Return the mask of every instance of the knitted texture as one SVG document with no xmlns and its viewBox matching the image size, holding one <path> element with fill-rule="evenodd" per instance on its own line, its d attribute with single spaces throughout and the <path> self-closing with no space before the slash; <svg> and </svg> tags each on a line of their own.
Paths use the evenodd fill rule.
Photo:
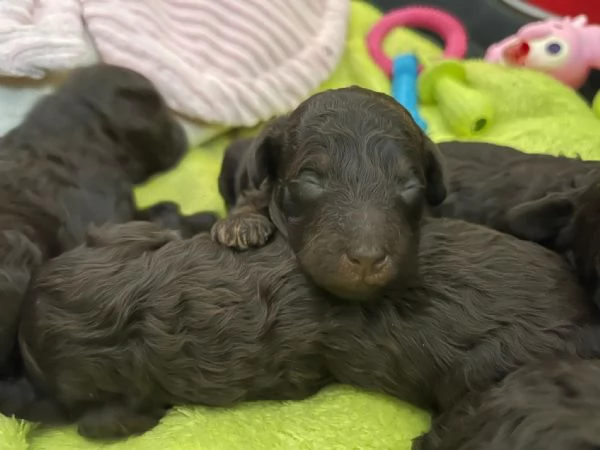
<svg viewBox="0 0 600 450">
<path fill-rule="evenodd" d="M 14 77 L 44 78 L 46 72 L 69 69 L 76 66 L 83 61 L 88 51 L 85 43 L 80 13 L 80 0 L 0 0 L 0 75 Z"/>
<path fill-rule="evenodd" d="M 349 14 L 349 0 L 121 0 L 83 0 L 83 17 L 103 61 L 131 68 L 151 79 L 165 96 L 169 105 L 177 112 L 208 122 L 232 126 L 251 126 L 292 109 L 331 75 L 343 51 Z"/>
</svg>

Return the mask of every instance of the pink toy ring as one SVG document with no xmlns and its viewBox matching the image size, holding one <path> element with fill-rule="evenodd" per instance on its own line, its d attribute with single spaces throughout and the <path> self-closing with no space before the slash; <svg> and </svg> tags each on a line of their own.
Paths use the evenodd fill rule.
<svg viewBox="0 0 600 450">
<path fill-rule="evenodd" d="M 384 39 L 394 28 L 404 26 L 420 28 L 437 33 L 444 40 L 444 56 L 450 58 L 461 59 L 465 56 L 467 49 L 467 34 L 464 27 L 458 19 L 452 15 L 436 8 L 426 7 L 408 7 L 394 10 L 383 16 L 381 20 L 371 29 L 367 37 L 367 44 L 370 55 L 376 63 L 388 76 L 392 76 L 392 60 L 384 53 L 382 46 Z"/>
</svg>

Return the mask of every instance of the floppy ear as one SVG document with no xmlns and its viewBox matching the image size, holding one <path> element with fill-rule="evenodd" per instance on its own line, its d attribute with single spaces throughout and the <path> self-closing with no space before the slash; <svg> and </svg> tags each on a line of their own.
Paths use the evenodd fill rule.
<svg viewBox="0 0 600 450">
<path fill-rule="evenodd" d="M 249 187 L 246 176 L 243 180 L 239 180 L 241 176 L 244 176 L 242 168 L 247 155 L 252 147 L 254 140 L 253 138 L 242 138 L 234 140 L 226 149 L 222 161 L 220 173 L 218 179 L 218 189 L 228 211 L 235 205 L 239 193 L 237 190 L 239 185 L 245 188 Z"/>
<path fill-rule="evenodd" d="M 573 216 L 575 207 L 573 199 L 572 193 L 552 193 L 540 199 L 523 203 L 510 209 L 507 214 L 507 220 L 509 228 L 514 235 L 520 238 L 535 242 L 549 241 L 556 242 L 563 232 L 569 225 Z"/>
<path fill-rule="evenodd" d="M 272 222 L 283 237 L 287 240 L 288 236 L 287 229 L 287 222 L 285 217 L 279 205 L 281 204 L 281 197 L 282 193 L 279 186 L 274 186 L 274 190 L 271 196 L 269 204 L 269 216 Z"/>
<path fill-rule="evenodd" d="M 237 192 L 241 192 L 249 188 L 257 189 L 266 181 L 273 181 L 277 178 L 278 167 L 281 152 L 283 151 L 287 119 L 286 115 L 273 120 L 266 125 L 262 131 L 254 140 L 245 159 L 245 176 L 239 177 L 239 181 L 242 185 L 237 186 Z"/>
<path fill-rule="evenodd" d="M 445 173 L 443 166 L 443 158 L 436 144 L 423 133 L 423 144 L 425 176 L 426 185 L 425 194 L 427 202 L 433 206 L 439 205 L 445 200 L 447 193 L 447 189 Z"/>
</svg>

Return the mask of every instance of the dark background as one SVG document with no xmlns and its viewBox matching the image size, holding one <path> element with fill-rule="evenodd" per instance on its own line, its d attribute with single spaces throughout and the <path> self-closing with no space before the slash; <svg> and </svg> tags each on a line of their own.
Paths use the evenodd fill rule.
<svg viewBox="0 0 600 450">
<path fill-rule="evenodd" d="M 469 35 L 469 42 L 468 57 L 482 58 L 488 46 L 513 34 L 526 23 L 540 19 L 533 18 L 512 8 L 499 0 L 370 0 L 371 3 L 383 11 L 416 4 L 441 8 L 456 15 L 463 23 Z M 590 101 L 600 87 L 600 72 L 594 70 L 588 81 L 580 90 L 583 96 Z M 435 36 L 429 35 L 432 39 L 437 40 Z"/>
</svg>

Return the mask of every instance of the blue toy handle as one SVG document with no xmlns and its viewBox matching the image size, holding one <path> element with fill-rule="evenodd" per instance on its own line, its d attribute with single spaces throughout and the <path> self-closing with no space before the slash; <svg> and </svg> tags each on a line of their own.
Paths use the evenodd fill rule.
<svg viewBox="0 0 600 450">
<path fill-rule="evenodd" d="M 414 54 L 404 54 L 393 59 L 392 84 L 392 95 L 400 104 L 408 110 L 417 124 L 423 131 L 427 132 L 427 124 L 418 112 L 417 82 L 419 62 Z"/>
</svg>

